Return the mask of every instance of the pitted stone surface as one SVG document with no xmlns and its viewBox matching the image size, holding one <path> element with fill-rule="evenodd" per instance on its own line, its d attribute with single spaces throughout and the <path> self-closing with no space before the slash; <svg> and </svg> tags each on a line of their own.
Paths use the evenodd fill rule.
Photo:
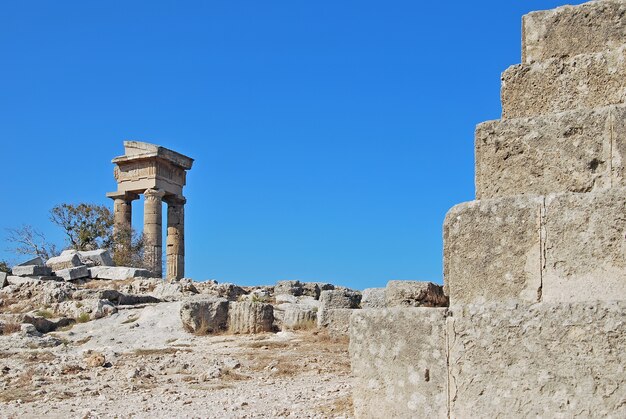
<svg viewBox="0 0 626 419">
<path fill-rule="evenodd" d="M 512 66 L 503 73 L 501 90 L 503 119 L 543 115 L 581 108 L 591 108 L 625 103 L 626 97 L 626 45 L 617 49 L 600 53 L 579 55 L 566 59 L 552 59 L 531 64 Z"/>
<path fill-rule="evenodd" d="M 531 118 L 520 118 L 487 122 L 479 125 L 476 130 L 476 198 L 481 199 L 523 194 L 540 195 L 562 192 L 587 192 L 597 189 L 608 188 L 622 184 L 624 177 L 621 157 L 626 146 L 626 107 L 618 106 L 572 111 Z"/>
<path fill-rule="evenodd" d="M 554 58 L 602 51 L 617 48 L 623 44 L 626 39 L 626 3 L 619 0 L 615 1 L 606 0 L 591 2 L 577 6 L 564 6 L 552 10 L 532 12 L 523 17 L 523 44 L 522 48 L 523 62 L 528 63 Z"/>
<path fill-rule="evenodd" d="M 448 304 L 448 297 L 444 294 L 443 287 L 430 282 L 420 281 L 406 281 L 394 280 L 388 282 L 385 292 L 385 307 L 446 307 Z"/>
<path fill-rule="evenodd" d="M 361 307 L 365 309 L 372 308 L 386 308 L 385 293 L 386 292 L 385 288 L 369 288 L 363 290 L 362 293 Z"/>
<path fill-rule="evenodd" d="M 354 310 L 351 320 L 350 333 L 350 350 L 352 370 L 354 378 L 353 399 L 356 418 L 447 418 L 448 401 L 447 396 L 448 381 L 446 343 L 446 308 L 394 308 L 377 310 Z"/>
<path fill-rule="evenodd" d="M 214 333 L 226 329 L 228 320 L 229 301 L 225 299 L 208 296 L 194 296 L 184 300 L 181 306 L 180 315 L 183 327 L 186 331 L 198 334 Z"/>
<path fill-rule="evenodd" d="M 565 194 L 550 196 L 546 198 L 545 225 L 545 271 L 543 275 L 543 301 L 552 301 L 626 300 L 626 188 L 613 188 L 608 190 L 598 191 L 586 194 Z"/>
<path fill-rule="evenodd" d="M 519 299 L 530 302 L 537 301 L 541 288 L 541 237 L 540 232 L 543 203 L 543 198 L 521 196 L 469 202 L 455 206 L 448 213 L 444 222 L 444 280 L 451 304 L 498 300 Z"/>
<path fill-rule="evenodd" d="M 515 306 L 498 304 L 452 307 L 453 316 L 448 319 L 450 350 L 450 418 L 486 417 L 626 417 L 626 353 L 623 349 L 626 344 L 626 302 L 597 302 L 592 303 L 540 303 L 529 306 Z"/>
<path fill-rule="evenodd" d="M 330 336 L 334 337 L 349 336 L 350 318 L 353 313 L 361 310 L 347 309 L 343 309 L 329 309 L 318 313 L 318 326 L 327 330 Z"/>
</svg>

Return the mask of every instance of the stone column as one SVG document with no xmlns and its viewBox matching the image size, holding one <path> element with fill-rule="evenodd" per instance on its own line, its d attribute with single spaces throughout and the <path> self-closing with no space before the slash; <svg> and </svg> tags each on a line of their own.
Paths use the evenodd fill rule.
<svg viewBox="0 0 626 419">
<path fill-rule="evenodd" d="M 152 272 L 157 277 L 162 277 L 162 199 L 165 194 L 162 190 L 148 189 L 144 193 L 145 202 L 144 205 L 144 227 L 143 231 L 144 237 L 144 256 L 146 264 L 146 268 Z"/>
<path fill-rule="evenodd" d="M 118 245 L 130 245 L 132 226 L 132 201 L 139 198 L 138 194 L 127 192 L 120 192 L 107 194 L 108 197 L 114 200 L 114 236 Z"/>
<path fill-rule="evenodd" d="M 168 205 L 167 222 L 166 255 L 166 266 L 167 270 L 166 279 L 171 280 L 180 279 L 184 277 L 184 261 L 185 253 L 184 230 L 184 206 L 186 199 L 180 196 L 170 196 L 165 198 Z"/>
</svg>

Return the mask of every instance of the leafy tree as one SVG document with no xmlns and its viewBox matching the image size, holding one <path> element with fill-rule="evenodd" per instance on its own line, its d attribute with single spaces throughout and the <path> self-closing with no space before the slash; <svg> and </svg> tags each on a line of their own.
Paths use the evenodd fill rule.
<svg viewBox="0 0 626 419">
<path fill-rule="evenodd" d="M 50 212 L 50 220 L 55 224 L 61 227 L 66 235 L 71 248 L 80 251 L 92 250 L 100 248 L 111 248 L 113 241 L 113 213 L 105 206 L 81 203 L 77 205 L 69 204 L 64 204 L 54 206 Z"/>
<path fill-rule="evenodd" d="M 114 232 L 114 220 L 112 212 L 105 206 L 92 204 L 82 203 L 76 205 L 64 203 L 57 205 L 50 210 L 50 220 L 62 229 L 68 241 L 68 248 L 83 251 L 105 248 L 110 250 L 116 266 L 144 267 L 143 255 L 144 251 L 144 242 L 143 235 L 139 235 L 132 229 Z M 13 252 L 20 255 L 39 256 L 46 260 L 61 253 L 54 244 L 49 243 L 41 232 L 28 225 L 24 225 L 20 228 L 12 228 L 8 229 L 7 241 L 14 245 Z"/>
</svg>

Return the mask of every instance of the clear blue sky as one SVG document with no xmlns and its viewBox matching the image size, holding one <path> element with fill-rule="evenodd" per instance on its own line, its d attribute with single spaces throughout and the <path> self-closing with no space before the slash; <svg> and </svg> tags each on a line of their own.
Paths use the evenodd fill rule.
<svg viewBox="0 0 626 419">
<path fill-rule="evenodd" d="M 2 188 L 0 203 L 0 239 L 5 228 L 29 223 L 45 232 L 51 241 L 62 243 L 61 233 L 47 221 L 49 208 L 61 202 L 88 202 L 111 205 L 104 193 L 115 190 L 110 159 L 123 153 L 122 141 L 128 139 L 157 143 L 197 159 L 187 178 L 187 276 L 243 284 L 270 284 L 282 279 L 327 281 L 361 289 L 385 284 L 390 279 L 442 280 L 442 222 L 449 207 L 474 198 L 473 134 L 476 123 L 500 117 L 499 88 L 501 71 L 520 61 L 521 16 L 529 11 L 557 7 L 562 1 L 514 1 L 445 2 L 338 0 L 296 1 L 14 1 L 0 4 L 0 42 L 3 60 L 0 70 L 0 125 Z M 142 202 L 134 202 L 135 226 L 141 227 Z M 0 259 L 16 260 L 2 242 Z"/>
</svg>

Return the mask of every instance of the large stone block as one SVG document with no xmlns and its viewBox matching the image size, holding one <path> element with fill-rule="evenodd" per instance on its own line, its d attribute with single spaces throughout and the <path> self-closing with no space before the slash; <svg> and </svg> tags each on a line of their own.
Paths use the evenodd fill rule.
<svg viewBox="0 0 626 419">
<path fill-rule="evenodd" d="M 626 300 L 626 188 L 613 188 L 585 194 L 562 194 L 547 197 L 545 215 L 545 266 L 543 274 L 542 301 Z"/>
<path fill-rule="evenodd" d="M 541 266 L 542 262 L 540 230 L 543 206 L 543 198 L 520 196 L 469 202 L 455 206 L 448 213 L 444 222 L 444 281 L 451 304 L 497 300 L 519 299 L 533 303 L 540 297 L 541 285 Z"/>
<path fill-rule="evenodd" d="M 621 157 L 626 150 L 626 108 L 622 106 L 571 111 L 531 118 L 518 118 L 499 121 L 490 121 L 479 125 L 476 130 L 475 146 L 476 150 L 476 198 L 481 199 L 525 194 L 540 195 L 562 192 L 584 192 L 620 185 L 624 180 L 624 170 Z"/>
<path fill-rule="evenodd" d="M 495 305 L 472 305 L 452 308 L 453 316 L 448 318 L 450 378 L 450 418 L 495 417 L 540 417 L 545 418 L 562 417 L 626 417 L 626 351 L 626 302 L 597 302 L 593 303 L 540 303 L 528 306 Z"/>
<path fill-rule="evenodd" d="M 7 280 L 8 274 L 5 272 L 0 272 L 0 289 L 5 287 L 9 285 L 8 278 Z"/>
<path fill-rule="evenodd" d="M 19 265 L 12 268 L 12 274 L 15 276 L 25 277 L 28 276 L 52 276 L 52 269 L 46 266 L 32 265 L 27 265 L 25 266 Z"/>
<path fill-rule="evenodd" d="M 66 281 L 68 281 L 85 278 L 89 277 L 89 271 L 86 265 L 70 268 L 55 271 L 56 276 L 62 278 Z"/>
<path fill-rule="evenodd" d="M 448 298 L 445 294 L 442 286 L 430 282 L 420 281 L 404 281 L 394 280 L 388 282 L 385 291 L 385 307 L 446 307 L 448 304 Z"/>
<path fill-rule="evenodd" d="M 365 309 L 372 308 L 386 308 L 385 288 L 367 288 L 362 291 L 361 307 Z"/>
<path fill-rule="evenodd" d="M 350 321 L 350 317 L 354 312 L 360 310 L 342 308 L 344 309 L 327 309 L 322 312 L 318 312 L 318 327 L 326 329 L 331 337 L 343 337 L 349 335 Z"/>
<path fill-rule="evenodd" d="M 246 301 L 240 302 L 231 302 L 228 311 L 228 328 L 231 333 L 248 334 L 254 333 L 271 332 L 273 329 L 274 318 L 272 305 L 265 303 Z"/>
<path fill-rule="evenodd" d="M 89 276 L 94 279 L 122 280 L 141 277 L 151 277 L 151 272 L 145 269 L 126 267 L 117 267 L 97 266 L 89 268 Z"/>
<path fill-rule="evenodd" d="M 320 327 L 324 327 L 323 323 L 327 321 L 326 317 L 326 313 L 328 310 L 339 309 L 352 309 L 359 308 L 362 296 L 360 292 L 343 289 L 338 289 L 334 290 L 326 290 L 321 292 L 319 300 L 319 308 L 317 316 L 318 326 Z"/>
<path fill-rule="evenodd" d="M 81 251 L 77 253 L 82 263 L 89 266 L 115 266 L 111 255 L 109 251 L 105 249 L 97 249 L 90 251 Z"/>
<path fill-rule="evenodd" d="M 284 314 L 282 324 L 284 329 L 305 329 L 317 327 L 317 309 L 309 306 L 303 306 L 299 304 L 288 304 L 284 311 Z"/>
<path fill-rule="evenodd" d="M 448 418 L 448 383 L 446 329 L 446 308 L 395 308 L 377 310 L 354 310 L 351 320 L 350 331 L 350 352 L 353 378 L 353 398 L 356 418 Z"/>
<path fill-rule="evenodd" d="M 579 55 L 566 59 L 552 59 L 537 63 L 512 66 L 503 73 L 501 93 L 502 103 L 502 115 L 503 119 L 543 115 L 581 108 L 592 108 L 624 103 L 626 96 L 626 45 L 618 49 L 600 53 Z"/>
<path fill-rule="evenodd" d="M 229 302 L 224 298 L 219 298 L 207 296 L 195 296 L 184 300 L 181 306 L 180 315 L 183 327 L 187 331 L 192 333 L 201 334 L 213 333 L 227 329 Z"/>
<path fill-rule="evenodd" d="M 58 271 L 72 268 L 77 267 L 83 265 L 77 253 L 65 252 L 58 256 L 50 258 L 45 264 L 54 271 Z"/>
<path fill-rule="evenodd" d="M 591 2 L 576 6 L 565 6 L 552 10 L 533 12 L 524 16 L 522 23 L 523 40 L 522 50 L 523 62 L 528 63 L 554 58 L 602 51 L 617 48 L 623 44 L 626 39 L 626 3 L 620 0 L 614 1 L 605 0 Z"/>
</svg>

